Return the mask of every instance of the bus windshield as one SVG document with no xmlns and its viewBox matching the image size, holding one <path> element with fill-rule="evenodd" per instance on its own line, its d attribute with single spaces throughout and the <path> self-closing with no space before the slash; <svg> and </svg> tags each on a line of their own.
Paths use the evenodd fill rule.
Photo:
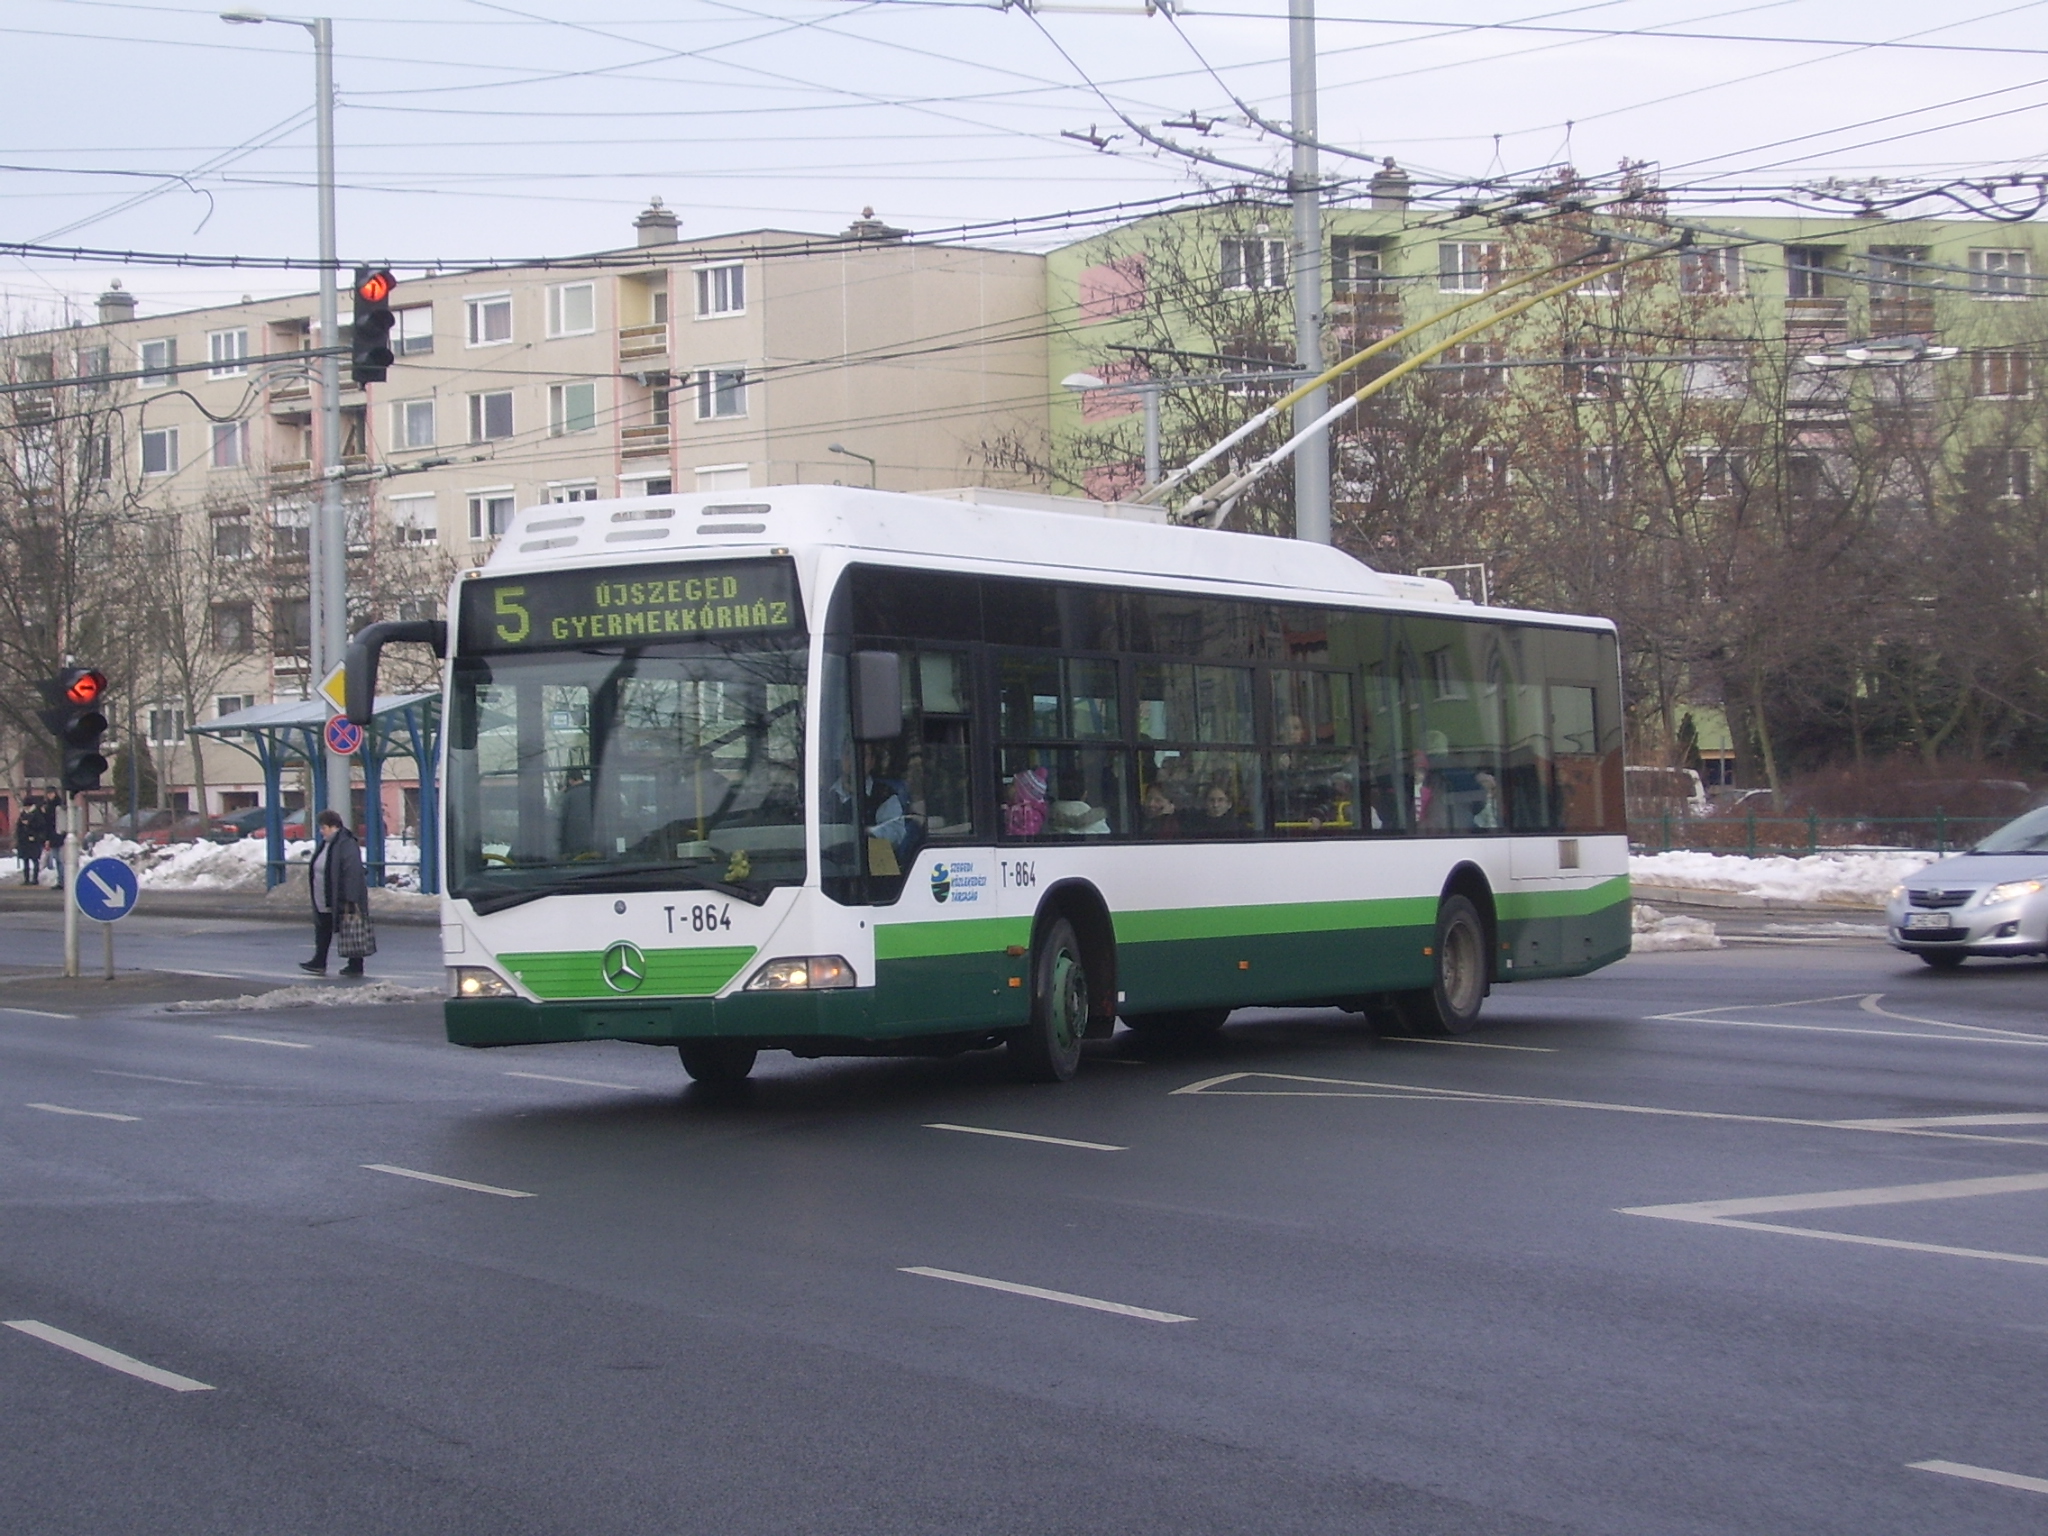
<svg viewBox="0 0 2048 1536">
<path fill-rule="evenodd" d="M 448 758 L 448 850 L 452 892 L 487 912 L 557 892 L 712 888 L 758 904 L 774 886 L 802 884 L 805 871 L 802 773 L 805 649 L 802 637 L 750 637 L 462 656 L 454 664 Z"/>
</svg>

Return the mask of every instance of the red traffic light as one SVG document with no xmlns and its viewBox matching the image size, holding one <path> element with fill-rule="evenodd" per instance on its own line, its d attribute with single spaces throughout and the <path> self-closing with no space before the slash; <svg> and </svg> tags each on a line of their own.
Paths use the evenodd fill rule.
<svg viewBox="0 0 2048 1536">
<path fill-rule="evenodd" d="M 88 705 L 98 702 L 107 690 L 108 682 L 105 674 L 95 669 L 87 669 L 70 678 L 64 690 L 64 698 L 75 705 Z"/>
<path fill-rule="evenodd" d="M 370 304 L 381 304 L 389 297 L 395 286 L 395 278 L 390 271 L 380 270 L 371 273 L 357 284 L 356 294 L 364 302 Z"/>
</svg>

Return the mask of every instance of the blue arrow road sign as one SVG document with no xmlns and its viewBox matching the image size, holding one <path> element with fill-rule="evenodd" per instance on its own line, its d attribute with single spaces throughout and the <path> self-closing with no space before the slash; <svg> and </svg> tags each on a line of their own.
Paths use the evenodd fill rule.
<svg viewBox="0 0 2048 1536">
<path fill-rule="evenodd" d="M 73 890 L 74 901 L 82 914 L 93 920 L 106 923 L 125 917 L 134 908 L 139 888 L 136 873 L 119 859 L 103 857 L 91 860 L 80 869 Z"/>
</svg>

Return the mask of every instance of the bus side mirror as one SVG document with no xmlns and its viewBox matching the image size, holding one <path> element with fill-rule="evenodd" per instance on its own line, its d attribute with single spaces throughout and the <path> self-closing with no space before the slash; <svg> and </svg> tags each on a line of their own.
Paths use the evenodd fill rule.
<svg viewBox="0 0 2048 1536">
<path fill-rule="evenodd" d="M 382 646 L 393 641 L 426 644 L 438 658 L 446 658 L 447 626 L 443 620 L 420 621 L 385 621 L 367 625 L 350 640 L 345 653 L 346 718 L 360 726 L 369 727 L 374 715 L 377 676 Z"/>
<path fill-rule="evenodd" d="M 902 733 L 904 707 L 899 654 L 887 651 L 859 651 L 852 656 L 855 708 L 855 737 L 862 742 L 894 739 Z"/>
</svg>

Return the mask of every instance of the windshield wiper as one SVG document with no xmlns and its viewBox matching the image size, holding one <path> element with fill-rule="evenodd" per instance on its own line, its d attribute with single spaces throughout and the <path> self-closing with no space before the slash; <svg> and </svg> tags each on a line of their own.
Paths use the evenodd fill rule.
<svg viewBox="0 0 2048 1536">
<path fill-rule="evenodd" d="M 756 889 L 710 878 L 678 865 L 591 870 L 526 887 L 465 897 L 480 915 L 501 911 L 545 897 L 577 889 L 622 890 L 657 888 L 704 889 L 758 906 L 766 903 L 770 888 Z"/>
</svg>

